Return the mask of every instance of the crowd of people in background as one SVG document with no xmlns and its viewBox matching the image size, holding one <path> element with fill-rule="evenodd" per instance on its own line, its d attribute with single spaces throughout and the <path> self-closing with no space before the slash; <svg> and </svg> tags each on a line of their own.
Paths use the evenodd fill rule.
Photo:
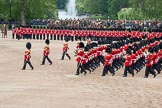
<svg viewBox="0 0 162 108">
<path fill-rule="evenodd" d="M 98 20 L 82 19 L 70 19 L 68 20 L 48 20 L 48 24 L 47 24 L 50 29 L 71 29 L 88 30 L 123 30 L 127 29 L 132 30 L 144 31 L 146 29 L 150 31 L 161 31 L 162 27 L 162 21 L 160 20 L 109 20 L 111 19 L 104 20 L 96 19 Z"/>
</svg>

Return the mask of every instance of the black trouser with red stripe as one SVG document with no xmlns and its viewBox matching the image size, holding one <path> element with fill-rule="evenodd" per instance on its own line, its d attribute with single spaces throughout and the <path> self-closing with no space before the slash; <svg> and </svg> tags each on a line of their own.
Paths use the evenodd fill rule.
<svg viewBox="0 0 162 108">
<path fill-rule="evenodd" d="M 49 58 L 49 57 L 44 55 L 43 58 L 42 65 L 46 64 L 45 63 L 46 58 L 48 60 L 51 65 L 52 63 L 52 62 Z"/>
<path fill-rule="evenodd" d="M 65 54 L 69 59 L 70 61 L 71 58 L 67 52 L 68 51 L 63 51 L 62 58 L 61 60 L 65 60 L 64 59 Z"/>
<path fill-rule="evenodd" d="M 31 63 L 32 62 L 24 60 L 24 64 L 22 69 L 25 70 L 26 68 L 26 66 L 28 63 L 31 68 L 32 70 L 34 68 Z"/>
<path fill-rule="evenodd" d="M 131 76 L 134 76 L 134 71 L 131 66 L 125 66 L 124 72 L 124 76 L 128 77 L 127 76 L 127 72 L 128 72 L 133 75 Z"/>
<path fill-rule="evenodd" d="M 104 76 L 109 73 L 108 72 L 109 70 L 111 74 L 114 74 L 116 72 L 112 69 L 114 68 L 110 65 L 105 65 L 103 71 L 102 76 Z"/>
<path fill-rule="evenodd" d="M 146 66 L 145 75 L 145 77 L 148 77 L 150 73 L 153 75 L 154 75 L 154 78 L 156 74 L 152 67 L 153 66 Z"/>
<path fill-rule="evenodd" d="M 86 65 L 82 64 L 78 62 L 77 67 L 76 75 L 79 75 L 80 74 L 80 70 L 82 74 L 84 71 L 84 75 L 87 73 L 85 69 L 86 69 Z"/>
</svg>

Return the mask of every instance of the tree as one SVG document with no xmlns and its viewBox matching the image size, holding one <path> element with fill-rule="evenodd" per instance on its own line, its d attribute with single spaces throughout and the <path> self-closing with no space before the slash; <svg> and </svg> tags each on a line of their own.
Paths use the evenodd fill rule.
<svg viewBox="0 0 162 108">
<path fill-rule="evenodd" d="M 143 16 L 136 11 L 135 10 L 134 8 L 122 8 L 121 11 L 118 12 L 118 19 L 123 20 L 127 19 L 128 20 L 132 20 L 143 19 Z"/>
<path fill-rule="evenodd" d="M 20 4 L 21 2 L 21 25 L 25 25 L 25 6 L 24 8 L 25 1 L 23 0 L 21 0 Z"/>
<path fill-rule="evenodd" d="M 57 18 L 57 11 L 56 0 L 11 0 L 12 17 L 12 19 L 15 19 L 17 21 L 21 21 L 21 22 L 24 26 L 26 20 L 28 22 L 32 19 L 38 19 Z M 9 9 L 10 0 L 0 0 L 0 18 L 4 19 L 8 19 L 10 18 Z"/>
<path fill-rule="evenodd" d="M 129 1 L 131 5 L 131 7 L 132 7 L 137 11 L 140 13 L 142 13 L 145 19 L 157 19 L 162 18 L 162 15 L 160 14 L 162 11 L 161 4 L 162 6 L 162 1 L 160 0 L 129 0 Z"/>
</svg>

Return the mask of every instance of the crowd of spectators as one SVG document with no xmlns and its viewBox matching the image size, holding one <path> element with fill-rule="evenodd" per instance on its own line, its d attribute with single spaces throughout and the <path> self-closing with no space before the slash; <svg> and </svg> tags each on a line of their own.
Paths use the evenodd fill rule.
<svg viewBox="0 0 162 108">
<path fill-rule="evenodd" d="M 162 31 L 162 21 L 160 20 L 113 20 L 107 19 L 109 20 L 104 20 L 96 19 L 98 20 L 84 19 L 71 19 L 61 20 L 57 19 L 59 20 L 48 20 L 47 22 L 47 26 L 51 29 L 73 29 L 90 30 L 123 30 L 127 29 L 132 30 L 145 31 L 143 30 L 154 31 Z"/>
<path fill-rule="evenodd" d="M 79 30 L 127 30 L 125 29 L 132 31 L 153 31 L 162 32 L 162 21 L 160 20 L 109 20 L 111 19 L 103 20 L 97 19 L 97 20 L 85 18 L 81 19 L 67 19 L 63 20 L 59 19 L 56 20 L 52 19 L 44 20 L 46 19 L 40 20 L 42 19 L 34 19 L 27 25 L 40 26 L 46 26 L 51 29 L 62 29 Z"/>
</svg>

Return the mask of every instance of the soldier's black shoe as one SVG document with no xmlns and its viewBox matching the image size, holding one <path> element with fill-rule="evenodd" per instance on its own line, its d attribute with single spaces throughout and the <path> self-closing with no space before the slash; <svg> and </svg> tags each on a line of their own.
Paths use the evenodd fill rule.
<svg viewBox="0 0 162 108">
<path fill-rule="evenodd" d="M 123 75 L 123 77 L 128 77 L 125 75 Z"/>
<path fill-rule="evenodd" d="M 71 57 L 69 57 L 69 60 L 71 60 Z"/>
<path fill-rule="evenodd" d="M 89 70 L 90 75 L 91 74 L 91 70 Z"/>
<path fill-rule="evenodd" d="M 114 74 L 116 73 L 112 73 L 112 76 L 116 75 Z"/>
<path fill-rule="evenodd" d="M 86 73 L 88 72 L 84 72 L 84 75 L 88 74 Z"/>
<path fill-rule="evenodd" d="M 144 78 L 149 78 L 146 76 L 144 76 Z"/>
<path fill-rule="evenodd" d="M 22 68 L 21 70 L 26 70 Z"/>
<path fill-rule="evenodd" d="M 75 75 L 79 75 L 77 72 Z"/>
<path fill-rule="evenodd" d="M 33 68 L 35 67 L 31 68 L 31 70 L 35 69 Z"/>
<path fill-rule="evenodd" d="M 106 75 L 102 75 L 100 76 L 104 76 Z"/>
<path fill-rule="evenodd" d="M 132 77 L 134 77 L 134 74 L 132 74 Z"/>
<path fill-rule="evenodd" d="M 162 73 L 160 72 L 156 73 L 158 74 Z"/>
<path fill-rule="evenodd" d="M 153 78 L 155 78 L 157 75 L 155 73 Z"/>
<path fill-rule="evenodd" d="M 52 65 L 52 63 L 49 64 Z"/>
</svg>

